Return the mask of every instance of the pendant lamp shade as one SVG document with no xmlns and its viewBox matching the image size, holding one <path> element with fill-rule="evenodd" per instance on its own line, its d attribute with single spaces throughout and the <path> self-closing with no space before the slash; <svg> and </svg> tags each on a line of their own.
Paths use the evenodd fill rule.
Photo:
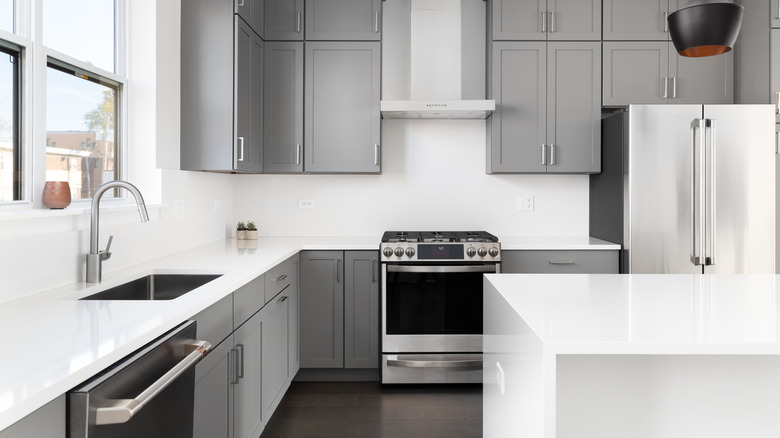
<svg viewBox="0 0 780 438">
<path fill-rule="evenodd" d="M 744 9 L 741 5 L 730 3 L 704 3 L 680 9 L 670 14 L 668 18 L 669 31 L 673 44 L 680 55 L 688 57 L 700 57 L 711 56 L 725 53 L 731 50 L 740 31 Z"/>
</svg>

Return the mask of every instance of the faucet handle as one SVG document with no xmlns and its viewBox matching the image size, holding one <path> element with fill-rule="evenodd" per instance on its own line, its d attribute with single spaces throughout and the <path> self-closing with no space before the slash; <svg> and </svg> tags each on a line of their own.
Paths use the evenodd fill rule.
<svg viewBox="0 0 780 438">
<path fill-rule="evenodd" d="M 110 235 L 109 239 L 107 243 L 107 246 L 105 250 L 100 252 L 100 258 L 101 260 L 105 260 L 109 259 L 111 255 L 110 248 L 111 245 L 113 240 L 113 235 Z"/>
</svg>

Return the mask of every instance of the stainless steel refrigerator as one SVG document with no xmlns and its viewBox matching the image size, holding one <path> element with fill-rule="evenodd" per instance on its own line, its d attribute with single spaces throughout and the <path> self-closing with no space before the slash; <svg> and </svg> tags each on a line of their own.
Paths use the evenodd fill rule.
<svg viewBox="0 0 780 438">
<path fill-rule="evenodd" d="M 590 176 L 590 235 L 622 244 L 621 273 L 664 273 L 775 274 L 775 116 L 772 105 L 632 105 L 602 119 L 602 173 Z"/>
</svg>

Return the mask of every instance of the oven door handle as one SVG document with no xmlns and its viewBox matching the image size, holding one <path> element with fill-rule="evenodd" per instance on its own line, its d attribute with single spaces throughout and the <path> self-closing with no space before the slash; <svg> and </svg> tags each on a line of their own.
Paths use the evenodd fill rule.
<svg viewBox="0 0 780 438">
<path fill-rule="evenodd" d="M 387 264 L 387 271 L 390 272 L 429 273 L 496 273 L 497 269 L 496 265 L 446 265 L 442 266 L 436 265 L 429 266 L 413 265 L 403 265 Z"/>
<path fill-rule="evenodd" d="M 413 360 L 387 359 L 387 366 L 410 368 L 450 368 L 476 370 L 483 368 L 483 361 L 471 359 L 463 360 Z"/>
</svg>

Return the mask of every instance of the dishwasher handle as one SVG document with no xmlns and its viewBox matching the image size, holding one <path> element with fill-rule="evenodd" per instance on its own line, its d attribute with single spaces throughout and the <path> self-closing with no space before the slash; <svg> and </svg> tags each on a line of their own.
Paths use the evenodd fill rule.
<svg viewBox="0 0 780 438">
<path fill-rule="evenodd" d="M 158 394 L 179 377 L 203 358 L 211 347 L 210 343 L 206 341 L 193 341 L 185 345 L 187 355 L 172 368 L 137 396 L 133 399 L 120 399 L 106 400 L 103 406 L 96 409 L 96 424 L 101 425 L 125 423 L 131 419 Z"/>
</svg>

